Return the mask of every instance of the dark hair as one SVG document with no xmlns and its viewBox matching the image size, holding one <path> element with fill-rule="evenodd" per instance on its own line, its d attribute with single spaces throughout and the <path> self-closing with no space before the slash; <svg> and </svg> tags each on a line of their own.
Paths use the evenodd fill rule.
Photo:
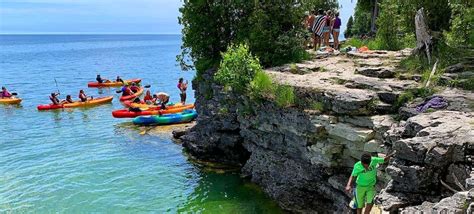
<svg viewBox="0 0 474 214">
<path fill-rule="evenodd" d="M 182 83 L 183 82 L 183 78 L 179 78 L 179 83 Z"/>
<path fill-rule="evenodd" d="M 319 8 L 318 13 L 319 15 L 323 15 L 324 14 L 324 10 L 320 9 Z"/>
<path fill-rule="evenodd" d="M 78 92 L 83 93 L 84 91 L 82 89 Z"/>
<path fill-rule="evenodd" d="M 361 158 L 361 163 L 366 164 L 370 164 L 371 160 L 371 155 L 367 153 L 366 153 L 362 155 Z"/>
<path fill-rule="evenodd" d="M 6 89 L 3 85 L 2 87 L 2 90 Z"/>
<path fill-rule="evenodd" d="M 66 98 L 67 99 L 71 98 L 71 95 L 67 95 Z"/>
<path fill-rule="evenodd" d="M 335 15 L 337 17 L 339 17 L 339 12 L 336 12 Z"/>
<path fill-rule="evenodd" d="M 51 93 L 51 97 L 52 95 L 54 98 L 55 94 L 56 93 Z"/>
</svg>

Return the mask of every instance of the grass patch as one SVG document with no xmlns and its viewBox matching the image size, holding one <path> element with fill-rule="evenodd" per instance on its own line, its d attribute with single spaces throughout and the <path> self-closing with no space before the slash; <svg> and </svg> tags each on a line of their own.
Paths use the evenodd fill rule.
<svg viewBox="0 0 474 214">
<path fill-rule="evenodd" d="M 296 98 L 294 90 L 294 88 L 290 86 L 284 85 L 280 85 L 276 88 L 275 101 L 278 107 L 290 107 L 294 105 L 295 103 Z"/>
<path fill-rule="evenodd" d="M 295 74 L 299 73 L 298 72 L 298 68 L 296 64 L 295 63 L 291 63 L 293 64 L 290 64 L 289 69 L 290 73 Z"/>
<path fill-rule="evenodd" d="M 257 72 L 250 84 L 250 93 L 251 97 L 256 98 L 273 98 L 275 93 L 276 88 L 273 82 L 273 81 L 269 75 L 262 71 Z"/>
<path fill-rule="evenodd" d="M 321 102 L 313 102 L 311 105 L 311 109 L 316 110 L 322 112 L 324 109 L 324 104 Z"/>
<path fill-rule="evenodd" d="M 398 109 L 406 103 L 410 102 L 416 98 L 424 98 L 428 97 L 432 95 L 436 92 L 436 90 L 432 88 L 417 88 L 413 89 L 410 89 L 400 94 L 395 103 L 395 105 Z"/>
<path fill-rule="evenodd" d="M 474 91 L 474 78 L 470 78 L 466 79 L 457 79 L 449 81 L 448 86 L 453 87 L 461 88 L 462 89 L 467 90 Z"/>
</svg>

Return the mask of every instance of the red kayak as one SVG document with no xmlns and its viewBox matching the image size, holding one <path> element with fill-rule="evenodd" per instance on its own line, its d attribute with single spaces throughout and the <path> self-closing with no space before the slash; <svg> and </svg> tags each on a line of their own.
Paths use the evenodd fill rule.
<svg viewBox="0 0 474 214">
<path fill-rule="evenodd" d="M 194 108 L 194 104 L 189 104 L 187 105 L 182 105 L 174 107 L 175 106 L 171 106 L 164 110 L 154 109 L 143 110 L 139 112 L 134 112 L 127 109 L 120 110 L 116 110 L 112 112 L 113 117 L 118 118 L 132 118 L 140 116 L 153 115 L 155 115 L 170 114 L 183 112 L 185 110 Z"/>
<path fill-rule="evenodd" d="M 101 83 L 95 82 L 89 82 L 88 85 L 88 87 L 118 87 L 123 86 L 123 83 L 121 82 L 105 82 Z M 141 79 L 132 79 L 130 80 L 126 80 L 124 81 L 126 84 L 137 83 L 137 84 L 141 82 Z"/>
<path fill-rule="evenodd" d="M 120 97 L 120 101 L 123 101 L 130 100 L 134 99 L 138 97 L 142 94 L 143 94 L 144 90 L 143 88 L 140 88 L 139 91 L 138 91 L 135 93 L 131 95 L 126 96 L 122 96 Z"/>
</svg>

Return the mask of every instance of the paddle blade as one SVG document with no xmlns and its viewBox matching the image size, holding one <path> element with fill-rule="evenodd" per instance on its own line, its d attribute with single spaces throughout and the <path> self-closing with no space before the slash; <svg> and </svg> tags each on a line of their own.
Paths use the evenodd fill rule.
<svg viewBox="0 0 474 214">
<path fill-rule="evenodd" d="M 15 92 L 10 94 L 14 95 L 12 96 L 17 96 L 19 94 Z"/>
<path fill-rule="evenodd" d="M 152 86 L 150 85 L 145 85 L 144 88 L 150 88 Z"/>
</svg>

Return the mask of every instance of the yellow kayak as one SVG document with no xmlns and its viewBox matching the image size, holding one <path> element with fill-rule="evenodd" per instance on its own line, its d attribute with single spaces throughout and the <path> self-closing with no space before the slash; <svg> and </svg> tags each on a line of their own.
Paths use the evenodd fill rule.
<svg viewBox="0 0 474 214">
<path fill-rule="evenodd" d="M 0 104 L 17 104 L 21 103 L 22 99 L 18 98 L 0 98 Z"/>
<path fill-rule="evenodd" d="M 113 96 L 107 96 L 109 97 L 96 98 L 89 100 L 85 102 L 76 101 L 76 102 L 59 105 L 50 104 L 46 105 L 40 105 L 37 107 L 39 111 L 40 110 L 48 110 L 64 108 L 70 108 L 85 107 L 89 107 L 98 105 L 112 102 L 113 98 Z"/>
<path fill-rule="evenodd" d="M 123 86 L 123 83 L 121 82 L 106 82 L 102 83 L 94 82 L 89 82 L 88 85 L 88 87 L 118 87 Z M 124 80 L 125 84 L 138 83 L 142 82 L 141 81 L 141 79 L 132 79 L 130 80 Z"/>
</svg>

